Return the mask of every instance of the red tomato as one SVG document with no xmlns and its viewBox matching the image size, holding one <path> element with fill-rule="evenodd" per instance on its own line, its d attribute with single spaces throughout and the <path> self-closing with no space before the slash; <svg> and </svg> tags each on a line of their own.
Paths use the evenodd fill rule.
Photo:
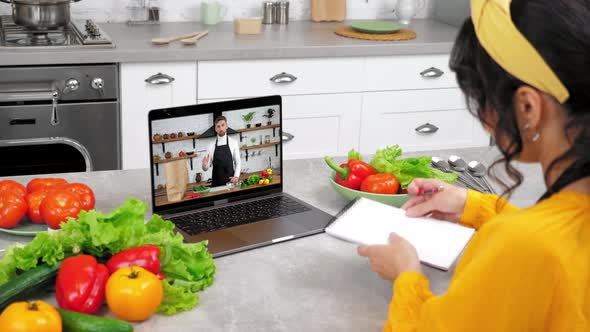
<svg viewBox="0 0 590 332">
<path fill-rule="evenodd" d="M 77 195 L 71 192 L 63 190 L 57 190 L 49 193 L 46 198 L 42 201 L 39 209 L 41 216 L 48 226 L 54 229 L 60 228 L 60 223 L 67 222 L 67 217 L 76 217 L 81 209 L 81 202 Z"/>
<path fill-rule="evenodd" d="M 0 192 L 0 228 L 11 228 L 17 225 L 27 212 L 27 205 L 24 198 L 15 192 L 10 190 L 6 191 Z"/>
<path fill-rule="evenodd" d="M 57 186 L 59 190 L 69 183 L 61 178 L 36 178 L 32 180 L 27 184 L 27 189 L 29 193 L 39 190 L 55 189 Z"/>
<path fill-rule="evenodd" d="M 0 191 L 11 190 L 16 192 L 20 195 L 24 197 L 27 193 L 27 191 L 25 187 L 21 184 L 15 181 L 11 180 L 3 180 L 1 181 L 0 182 Z"/>
<path fill-rule="evenodd" d="M 27 195 L 26 197 L 26 201 L 28 205 L 28 214 L 27 212 L 28 217 L 31 222 L 40 224 L 45 223 L 40 213 L 40 206 L 42 202 L 50 192 L 43 190 L 39 190 L 34 192 Z"/>
<path fill-rule="evenodd" d="M 91 188 L 85 184 L 79 183 L 71 183 L 66 186 L 64 190 L 74 193 L 79 197 L 81 204 L 81 208 L 88 211 L 93 209 L 95 205 L 95 197 L 93 192 Z"/>
</svg>

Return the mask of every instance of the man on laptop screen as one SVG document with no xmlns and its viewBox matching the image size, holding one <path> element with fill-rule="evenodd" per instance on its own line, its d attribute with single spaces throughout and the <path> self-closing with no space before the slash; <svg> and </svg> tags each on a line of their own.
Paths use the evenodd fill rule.
<svg viewBox="0 0 590 332">
<path fill-rule="evenodd" d="M 223 111 L 220 116 L 212 113 L 158 120 L 152 123 L 152 132 L 159 137 L 169 137 L 161 140 L 162 144 L 154 144 L 152 148 L 158 166 L 164 164 L 162 172 L 158 171 L 154 178 L 155 205 L 160 206 L 188 200 L 200 199 L 273 185 L 279 184 L 281 179 L 280 158 L 281 151 L 277 148 L 281 141 L 277 131 L 280 125 L 278 117 L 263 127 L 246 128 L 240 125 L 242 116 L 250 112 L 261 113 L 254 115 L 261 117 L 267 109 L 252 109 Z M 228 124 L 239 125 L 236 129 L 230 128 Z"/>
<path fill-rule="evenodd" d="M 202 170 L 207 171 L 212 165 L 212 181 L 211 185 L 214 187 L 224 185 L 229 182 L 236 184 L 239 180 L 241 169 L 240 152 L 238 142 L 231 138 L 227 134 L 228 127 L 227 120 L 223 115 L 215 118 L 215 129 L 217 136 L 215 142 L 209 145 L 206 156 L 202 159 Z"/>
</svg>

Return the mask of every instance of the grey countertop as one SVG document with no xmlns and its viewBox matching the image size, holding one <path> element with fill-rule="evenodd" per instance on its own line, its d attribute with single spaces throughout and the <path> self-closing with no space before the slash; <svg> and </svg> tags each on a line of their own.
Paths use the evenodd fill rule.
<svg viewBox="0 0 590 332">
<path fill-rule="evenodd" d="M 157 315 L 142 323 L 135 324 L 135 331 L 176 331 L 186 329 L 197 331 L 379 331 L 386 320 L 392 285 L 371 272 L 367 260 L 358 256 L 354 245 L 321 234 L 216 259 L 217 271 L 216 280 L 213 286 L 201 293 L 199 305 L 191 311 L 168 317 Z M 332 214 L 337 213 L 346 203 L 330 186 L 327 180 L 329 171 L 321 159 L 288 161 L 284 163 L 285 191 Z M 130 195 L 149 203 L 149 169 L 137 170 L 66 174 L 60 175 L 68 180 L 85 182 L 96 190 L 97 209 L 107 212 L 118 206 Z M 526 165 L 516 165 L 525 174 L 525 181 L 510 200 L 521 207 L 533 204 L 544 190 L 540 169 L 536 166 Z M 481 160 L 488 164 L 498 155 L 494 148 L 478 148 L 404 154 L 403 156 L 434 155 L 446 158 L 451 154 L 461 155 L 467 160 Z M 425 274 L 429 277 L 433 291 L 439 295 L 446 291 L 452 272 L 446 272 L 424 267 Z M 0 234 L 0 249 L 17 241 L 26 241 L 30 238 Z M 12 178 L 25 184 L 32 176 Z M 108 311 L 104 305 L 101 313 L 108 316 Z M 46 299 L 55 303 L 52 295 Z"/>
<path fill-rule="evenodd" d="M 417 39 L 409 41 L 383 42 L 351 39 L 335 35 L 334 29 L 344 23 L 313 23 L 309 21 L 292 21 L 287 26 L 275 25 L 263 25 L 263 32 L 258 35 L 235 35 L 233 31 L 233 23 L 221 23 L 215 26 L 205 26 L 197 22 L 162 23 L 158 25 L 141 25 L 129 26 L 123 23 L 102 23 L 98 24 L 113 38 L 116 47 L 111 49 L 40 49 L 28 48 L 10 49 L 0 48 L 0 66 L 51 64 L 149 62 L 215 60 L 260 59 L 331 57 L 377 56 L 449 53 L 457 33 L 456 27 L 432 20 L 414 20 L 410 28 L 417 32 Z M 184 46 L 177 42 L 170 45 L 157 46 L 150 43 L 153 37 L 180 35 L 208 29 L 210 34 L 193 46 Z"/>
</svg>

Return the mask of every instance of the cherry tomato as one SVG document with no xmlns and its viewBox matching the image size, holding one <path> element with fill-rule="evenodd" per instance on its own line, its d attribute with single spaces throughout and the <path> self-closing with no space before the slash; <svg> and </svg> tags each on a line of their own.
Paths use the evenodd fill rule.
<svg viewBox="0 0 590 332">
<path fill-rule="evenodd" d="M 46 190 L 52 187 L 56 187 L 60 189 L 69 183 L 67 181 L 61 178 L 36 178 L 32 180 L 27 184 L 27 191 L 30 193 L 39 190 Z"/>
<path fill-rule="evenodd" d="M 24 196 L 28 193 L 25 187 L 21 184 L 15 181 L 11 180 L 3 180 L 1 181 L 0 182 L 0 191 L 11 190 L 17 192 L 19 195 Z"/>
<path fill-rule="evenodd" d="M 25 202 L 25 198 L 21 196 L 17 193 L 11 190 L 0 192 L 0 228 L 12 228 L 18 224 L 27 212 L 27 203 Z"/>
<path fill-rule="evenodd" d="M 93 209 L 95 205 L 95 197 L 93 192 L 91 188 L 85 184 L 79 183 L 71 183 L 66 186 L 64 190 L 74 193 L 79 197 L 81 204 L 81 208 L 88 211 Z"/>
<path fill-rule="evenodd" d="M 39 209 L 41 216 L 48 226 L 54 229 L 60 228 L 60 223 L 68 221 L 67 217 L 75 218 L 81 210 L 81 203 L 79 197 L 75 194 L 71 192 L 63 190 L 57 190 L 49 193 L 46 198 L 42 201 Z"/>
</svg>

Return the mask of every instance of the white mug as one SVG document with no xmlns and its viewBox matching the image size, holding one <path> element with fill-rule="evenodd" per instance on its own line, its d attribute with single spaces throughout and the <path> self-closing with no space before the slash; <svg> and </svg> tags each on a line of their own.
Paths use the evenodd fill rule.
<svg viewBox="0 0 590 332">
<path fill-rule="evenodd" d="M 227 9 L 224 5 L 217 1 L 203 1 L 201 4 L 201 23 L 208 25 L 214 25 L 220 22 L 224 17 L 227 11 Z"/>
<path fill-rule="evenodd" d="M 411 20 L 417 13 L 420 10 L 425 6 L 425 0 L 402 0 L 398 0 L 395 9 L 395 13 L 398 19 L 399 23 L 406 25 L 410 24 Z M 419 3 L 417 5 L 416 1 Z"/>
</svg>

